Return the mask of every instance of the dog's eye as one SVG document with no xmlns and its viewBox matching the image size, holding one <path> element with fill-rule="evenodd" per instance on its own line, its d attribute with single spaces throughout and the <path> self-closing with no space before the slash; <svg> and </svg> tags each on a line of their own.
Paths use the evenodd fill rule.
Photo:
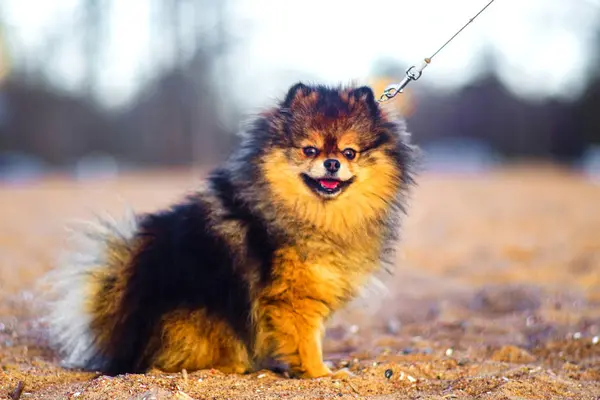
<svg viewBox="0 0 600 400">
<path fill-rule="evenodd" d="M 303 149 L 303 153 L 308 157 L 315 157 L 317 154 L 318 156 L 319 151 L 317 148 L 310 146 L 308 147 L 304 147 Z"/>
<path fill-rule="evenodd" d="M 342 150 L 342 153 L 346 159 L 350 160 L 354 159 L 356 155 L 356 151 L 350 148 L 349 148 Z"/>
</svg>

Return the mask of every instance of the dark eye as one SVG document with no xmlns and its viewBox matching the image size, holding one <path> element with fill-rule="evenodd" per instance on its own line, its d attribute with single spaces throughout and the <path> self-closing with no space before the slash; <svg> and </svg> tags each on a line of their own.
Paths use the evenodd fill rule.
<svg viewBox="0 0 600 400">
<path fill-rule="evenodd" d="M 342 151 L 342 153 L 346 159 L 350 160 L 354 159 L 356 155 L 356 151 L 352 149 L 348 148 Z"/>
<path fill-rule="evenodd" d="M 316 157 L 314 156 L 318 155 L 319 151 L 317 148 L 309 146 L 310 147 L 304 147 L 303 149 L 303 153 L 308 157 Z"/>
</svg>

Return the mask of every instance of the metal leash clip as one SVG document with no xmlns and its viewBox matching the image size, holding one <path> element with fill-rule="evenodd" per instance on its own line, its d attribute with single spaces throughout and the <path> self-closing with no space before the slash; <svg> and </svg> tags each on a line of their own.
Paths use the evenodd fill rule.
<svg viewBox="0 0 600 400">
<path fill-rule="evenodd" d="M 410 81 L 416 81 L 421 77 L 422 73 L 425 68 L 429 64 L 431 60 L 427 57 L 419 67 L 414 66 L 414 65 L 407 69 L 405 73 L 406 75 L 400 83 L 388 85 L 378 101 L 383 102 L 391 99 L 403 91 Z"/>
<path fill-rule="evenodd" d="M 429 57 L 424 59 L 423 63 L 418 67 L 414 66 L 414 65 L 407 69 L 405 73 L 406 75 L 400 83 L 388 85 L 379 99 L 378 102 L 383 102 L 391 99 L 400 93 L 402 93 L 404 89 L 411 81 L 415 81 L 420 78 L 425 67 L 430 64 L 432 59 L 443 49 L 470 24 L 484 11 L 496 0 L 490 0 L 482 9 L 448 40 L 434 53 Z"/>
</svg>

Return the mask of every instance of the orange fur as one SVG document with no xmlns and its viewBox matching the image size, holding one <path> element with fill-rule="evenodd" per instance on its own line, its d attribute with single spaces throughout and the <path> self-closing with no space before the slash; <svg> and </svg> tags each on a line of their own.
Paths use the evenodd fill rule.
<svg viewBox="0 0 600 400">
<path fill-rule="evenodd" d="M 321 150 L 319 156 L 308 159 L 300 149 L 291 155 L 283 149 L 273 149 L 262 161 L 262 169 L 274 198 L 274 202 L 282 209 L 281 214 L 297 215 L 306 225 L 307 233 L 291 247 L 280 250 L 275 258 L 273 283 L 260 292 L 254 304 L 254 316 L 257 327 L 257 339 L 256 356 L 273 353 L 280 359 L 288 363 L 295 374 L 302 377 L 317 377 L 332 374 L 322 361 L 321 340 L 327 318 L 349 300 L 378 266 L 378 256 L 384 240 L 380 225 L 400 189 L 398 186 L 402 172 L 385 153 L 385 147 L 370 151 L 368 157 L 361 158 L 358 132 L 352 129 L 334 132 L 335 148 L 325 149 L 326 134 L 319 130 L 311 130 L 300 146 L 312 146 Z M 301 174 L 311 170 L 315 164 L 322 164 L 325 159 L 333 156 L 337 158 L 354 180 L 347 192 L 341 193 L 334 201 L 325 201 L 314 194 L 302 181 Z M 344 159 L 340 154 L 346 147 L 359 151 L 353 160 Z"/>
<path fill-rule="evenodd" d="M 189 311 L 181 310 L 169 314 L 164 318 L 161 336 L 161 344 L 153 364 L 162 371 L 175 372 L 185 369 L 190 371 L 208 368 L 216 368 L 227 373 L 243 373 L 249 370 L 251 366 L 247 350 L 242 341 L 236 338 L 230 326 L 223 322 L 209 316 L 202 310 Z"/>
<path fill-rule="evenodd" d="M 265 176 L 269 182 L 276 201 L 281 204 L 290 212 L 301 217 L 309 224 L 314 225 L 317 229 L 329 232 L 339 237 L 346 237 L 355 234 L 357 230 L 369 229 L 370 223 L 374 223 L 384 216 L 398 189 L 396 183 L 401 172 L 382 152 L 376 152 L 371 156 L 377 166 L 365 168 L 360 167 L 360 158 L 355 165 L 350 165 L 350 169 L 355 175 L 355 181 L 349 191 L 341 194 L 335 201 L 325 202 L 315 196 L 311 191 L 300 179 L 299 174 L 304 171 L 302 165 L 291 165 L 284 150 L 274 150 L 265 157 L 262 164 Z"/>
<path fill-rule="evenodd" d="M 255 355 L 259 358 L 272 353 L 281 360 L 288 363 L 293 373 L 301 377 L 318 377 L 332 373 L 322 362 L 321 340 L 324 333 L 324 324 L 328 317 L 354 295 L 356 290 L 361 287 L 367 277 L 377 266 L 377 255 L 373 248 L 358 246 L 351 250 L 332 247 L 325 237 L 315 233 L 293 247 L 282 249 L 278 252 L 274 267 L 274 280 L 272 284 L 260 291 L 254 304 L 254 315 L 257 333 Z"/>
<path fill-rule="evenodd" d="M 351 148 L 354 150 L 360 149 L 359 142 L 359 134 L 352 130 L 348 130 L 350 131 L 346 131 L 339 135 L 338 142 L 337 140 L 339 150 L 343 150 L 347 148 Z M 352 161 L 357 163 L 358 157 Z M 361 155 L 358 152 L 357 156 Z"/>
</svg>

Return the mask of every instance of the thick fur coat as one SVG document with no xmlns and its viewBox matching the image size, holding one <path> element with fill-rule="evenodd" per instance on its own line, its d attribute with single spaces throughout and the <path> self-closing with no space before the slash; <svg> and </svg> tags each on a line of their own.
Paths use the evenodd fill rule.
<svg viewBox="0 0 600 400">
<path fill-rule="evenodd" d="M 100 221 L 77 233 L 86 242 L 54 275 L 54 300 L 49 318 L 52 338 L 70 366 L 101 371 L 108 374 L 143 372 L 152 367 L 167 371 L 214 368 L 233 373 L 243 373 L 256 368 L 270 358 L 287 365 L 294 376 L 310 378 L 332 374 L 323 361 L 321 343 L 326 320 L 354 297 L 374 272 L 391 259 L 408 190 L 412 183 L 411 170 L 414 152 L 401 122 L 383 112 L 369 88 L 333 88 L 297 84 L 290 89 L 285 99 L 257 117 L 231 158 L 208 176 L 203 186 L 169 209 L 143 215 L 132 215 L 119 222 Z"/>
</svg>

